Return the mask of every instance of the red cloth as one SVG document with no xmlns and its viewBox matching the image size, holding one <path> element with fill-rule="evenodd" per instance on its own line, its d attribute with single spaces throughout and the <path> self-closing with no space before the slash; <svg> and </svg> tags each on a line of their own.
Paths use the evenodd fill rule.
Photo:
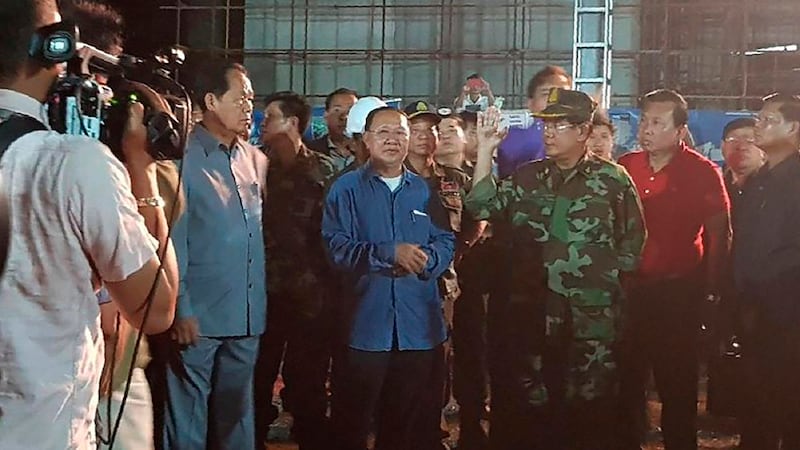
<svg viewBox="0 0 800 450">
<path fill-rule="evenodd" d="M 729 211 L 730 204 L 720 169 L 712 162 L 682 143 L 682 148 L 664 168 L 657 172 L 652 171 L 647 153 L 643 151 L 635 151 L 622 156 L 619 161 L 627 170 L 635 183 L 644 208 L 644 214 L 648 235 L 639 272 L 642 276 L 655 278 L 684 276 L 694 271 L 701 262 L 704 254 L 702 237 L 703 225 L 712 217 Z"/>
</svg>

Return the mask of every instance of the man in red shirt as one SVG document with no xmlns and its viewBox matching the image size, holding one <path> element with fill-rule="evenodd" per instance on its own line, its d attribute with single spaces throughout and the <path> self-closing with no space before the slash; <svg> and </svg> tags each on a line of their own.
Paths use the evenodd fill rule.
<svg viewBox="0 0 800 450">
<path fill-rule="evenodd" d="M 632 176 L 643 204 L 648 235 L 639 271 L 629 284 L 625 346 L 627 354 L 622 372 L 622 395 L 627 403 L 628 425 L 621 428 L 630 432 L 629 448 L 639 449 L 639 442 L 645 431 L 645 387 L 648 371 L 652 367 L 660 398 L 663 404 L 661 422 L 666 450 L 696 449 L 696 419 L 699 311 L 703 301 L 715 301 L 730 242 L 729 201 L 719 167 L 686 145 L 688 110 L 687 103 L 679 93 L 669 90 L 658 90 L 646 95 L 640 105 L 642 113 L 638 131 L 640 150 L 623 155 L 619 161 Z"/>
</svg>

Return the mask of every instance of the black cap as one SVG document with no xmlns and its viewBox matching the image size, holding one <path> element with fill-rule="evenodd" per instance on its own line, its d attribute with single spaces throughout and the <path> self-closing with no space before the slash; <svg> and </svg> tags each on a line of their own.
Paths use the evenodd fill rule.
<svg viewBox="0 0 800 450">
<path fill-rule="evenodd" d="M 597 107 L 597 103 L 593 99 L 583 92 L 558 88 L 552 88 L 549 93 L 545 109 L 538 113 L 533 113 L 534 117 L 545 119 L 565 119 L 570 122 L 575 123 L 581 123 L 591 121 L 594 113 Z"/>
<path fill-rule="evenodd" d="M 405 112 L 409 119 L 426 116 L 433 120 L 437 124 L 441 121 L 441 117 L 437 114 L 435 109 L 430 106 L 427 102 L 420 100 L 421 101 L 416 101 L 409 104 L 404 108 L 404 112 Z"/>
</svg>

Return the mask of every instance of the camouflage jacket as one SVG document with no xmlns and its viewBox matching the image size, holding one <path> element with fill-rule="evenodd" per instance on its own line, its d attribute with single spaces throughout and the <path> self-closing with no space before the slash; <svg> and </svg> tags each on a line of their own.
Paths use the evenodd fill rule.
<svg viewBox="0 0 800 450">
<path fill-rule="evenodd" d="M 267 200 L 265 206 L 264 220 L 266 237 L 268 290 L 270 298 L 270 308 L 291 308 L 292 312 L 307 317 L 314 317 L 321 312 L 325 294 L 329 292 L 332 274 L 325 252 L 321 236 L 322 211 L 326 184 L 333 177 L 335 169 L 330 158 L 302 147 L 292 167 L 283 167 L 278 158 L 271 158 L 267 178 Z"/>
<path fill-rule="evenodd" d="M 456 236 L 456 259 L 458 258 L 458 254 L 466 250 L 466 243 L 469 239 L 468 235 L 473 234 L 477 222 L 469 216 L 465 216 L 463 202 L 465 194 L 471 187 L 471 182 L 468 176 L 460 169 L 435 163 L 432 173 L 426 180 L 432 192 L 436 192 L 442 207 L 433 209 L 431 219 L 441 227 L 452 231 Z M 445 302 L 445 316 L 448 324 L 452 326 L 453 308 L 453 303 L 460 295 L 460 288 L 453 262 L 440 279 L 440 289 Z M 417 173 L 413 166 L 407 162 L 405 167 L 412 172 Z"/>
<path fill-rule="evenodd" d="M 527 297 L 526 301 L 535 305 L 528 326 L 539 330 L 528 358 L 533 373 L 527 395 L 530 403 L 541 404 L 547 401 L 547 391 L 541 379 L 542 351 L 544 346 L 561 346 L 568 354 L 567 397 L 589 400 L 601 396 L 614 394 L 617 390 L 616 357 L 613 348 L 620 328 L 622 292 L 620 278 L 621 272 L 633 272 L 637 267 L 646 237 L 641 205 L 634 184 L 623 167 L 587 154 L 572 171 L 562 172 L 552 160 L 536 161 L 520 167 L 512 178 L 497 183 L 491 176 L 480 180 L 466 197 L 465 207 L 477 219 L 496 218 L 510 222 L 516 262 L 512 263 L 511 297 Z"/>
</svg>

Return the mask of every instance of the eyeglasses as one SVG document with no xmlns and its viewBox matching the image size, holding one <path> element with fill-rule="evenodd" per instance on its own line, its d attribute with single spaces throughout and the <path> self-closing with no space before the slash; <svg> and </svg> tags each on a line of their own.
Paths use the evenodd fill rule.
<svg viewBox="0 0 800 450">
<path fill-rule="evenodd" d="M 575 124 L 567 123 L 561 123 L 545 122 L 543 125 L 543 131 L 548 132 L 562 133 L 566 130 L 572 128 L 576 126 Z"/>
<path fill-rule="evenodd" d="M 732 137 L 728 137 L 724 139 L 725 144 L 726 143 L 730 143 L 749 144 L 753 144 L 756 142 L 754 138 L 742 138 Z"/>
</svg>

